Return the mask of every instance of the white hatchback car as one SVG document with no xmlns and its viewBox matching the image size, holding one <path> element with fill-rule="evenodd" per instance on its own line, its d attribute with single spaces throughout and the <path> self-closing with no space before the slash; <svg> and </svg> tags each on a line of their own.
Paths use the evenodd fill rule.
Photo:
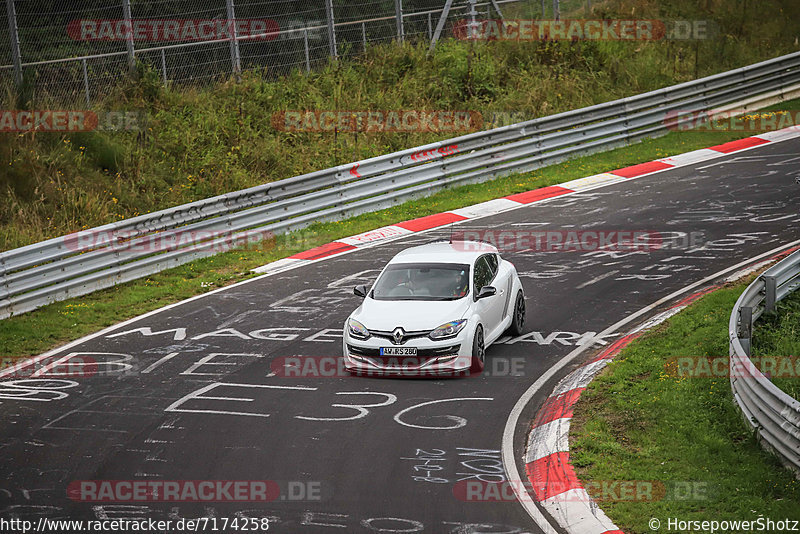
<svg viewBox="0 0 800 534">
<path fill-rule="evenodd" d="M 480 373 L 484 367 L 485 349 L 508 329 L 512 335 L 520 335 L 523 331 L 526 309 L 523 289 L 514 265 L 501 258 L 496 248 L 486 243 L 470 241 L 445 241 L 409 248 L 397 254 L 384 268 L 371 288 L 364 285 L 355 287 L 355 294 L 364 297 L 362 304 L 349 316 L 344 325 L 343 348 L 345 368 L 356 374 L 419 376 Z"/>
</svg>

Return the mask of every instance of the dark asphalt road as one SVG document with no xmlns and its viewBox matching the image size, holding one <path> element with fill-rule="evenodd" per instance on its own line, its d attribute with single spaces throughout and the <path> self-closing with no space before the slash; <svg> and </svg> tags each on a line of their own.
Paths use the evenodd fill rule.
<svg viewBox="0 0 800 534">
<path fill-rule="evenodd" d="M 504 256 L 517 266 L 527 294 L 528 318 L 525 336 L 515 339 L 504 338 L 487 352 L 487 373 L 480 377 L 449 380 L 405 380 L 342 377 L 294 378 L 271 376 L 279 358 L 290 356 L 340 356 L 342 322 L 359 303 L 351 287 L 370 282 L 388 259 L 403 248 L 448 235 L 449 229 L 424 233 L 249 282 L 154 314 L 54 355 L 46 361 L 71 353 L 100 362 L 93 377 L 53 377 L 5 383 L 0 391 L 0 480 L 0 518 L 119 518 L 272 517 L 271 531 L 299 533 L 356 532 L 540 532 L 518 502 L 463 502 L 453 495 L 457 480 L 503 477 L 500 453 L 502 431 L 514 402 L 542 373 L 581 342 L 599 348 L 617 337 L 592 337 L 625 316 L 690 283 L 787 242 L 800 239 L 799 139 L 794 139 L 591 191 L 554 199 L 460 225 L 458 229 L 549 230 L 595 229 L 693 233 L 697 246 L 634 252 L 505 251 Z M 274 480 L 283 488 L 282 497 L 270 503 L 94 503 L 69 500 L 66 489 L 74 480 Z M 521 418 L 515 446 L 519 458 L 529 418 Z M 290 488 L 312 493 L 312 499 L 298 500 L 288 493 Z M 542 400 L 536 397 L 528 413 Z"/>
</svg>

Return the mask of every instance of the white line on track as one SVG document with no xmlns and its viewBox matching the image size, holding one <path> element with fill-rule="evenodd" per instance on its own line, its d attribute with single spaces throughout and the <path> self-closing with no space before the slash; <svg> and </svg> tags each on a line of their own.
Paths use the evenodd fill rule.
<svg viewBox="0 0 800 534">
<path fill-rule="evenodd" d="M 588 286 L 598 282 L 613 275 L 617 274 L 620 270 L 612 270 L 605 273 L 583 283 L 577 286 L 576 285 L 576 289 L 581 289 Z"/>
</svg>

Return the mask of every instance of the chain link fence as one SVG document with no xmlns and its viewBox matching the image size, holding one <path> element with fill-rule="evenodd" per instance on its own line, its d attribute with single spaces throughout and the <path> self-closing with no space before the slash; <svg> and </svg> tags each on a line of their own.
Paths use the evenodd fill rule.
<svg viewBox="0 0 800 534">
<path fill-rule="evenodd" d="M 126 77 L 137 62 L 149 65 L 165 84 L 198 84 L 256 69 L 269 77 L 280 77 L 294 70 L 309 71 L 328 62 L 331 56 L 348 57 L 362 53 L 371 44 L 395 40 L 415 42 L 431 39 L 446 4 L 445 0 L 156 0 L 141 2 L 134 0 L 76 0 L 70 4 L 61 0 L 5 0 L 6 8 L 0 14 L 0 83 L 7 88 L 4 97 L 14 93 L 13 86 L 18 85 L 27 100 L 90 105 Z M 451 36 L 454 23 L 468 16 L 472 3 L 481 17 L 499 17 L 490 0 L 454 0 L 442 36 Z M 558 0 L 497 0 L 494 5 L 522 7 L 512 14 L 519 16 L 551 16 L 558 11 Z"/>
</svg>

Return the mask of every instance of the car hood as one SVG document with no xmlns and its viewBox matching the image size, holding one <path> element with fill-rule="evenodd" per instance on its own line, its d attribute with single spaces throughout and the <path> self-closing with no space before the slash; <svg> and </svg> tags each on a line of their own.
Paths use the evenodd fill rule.
<svg viewBox="0 0 800 534">
<path fill-rule="evenodd" d="M 367 297 L 351 316 L 362 324 L 369 330 L 390 331 L 399 326 L 408 331 L 416 331 L 431 330 L 445 323 L 463 318 L 470 306 L 471 298 L 467 296 L 458 300 L 448 301 L 395 301 L 377 300 Z"/>
</svg>

